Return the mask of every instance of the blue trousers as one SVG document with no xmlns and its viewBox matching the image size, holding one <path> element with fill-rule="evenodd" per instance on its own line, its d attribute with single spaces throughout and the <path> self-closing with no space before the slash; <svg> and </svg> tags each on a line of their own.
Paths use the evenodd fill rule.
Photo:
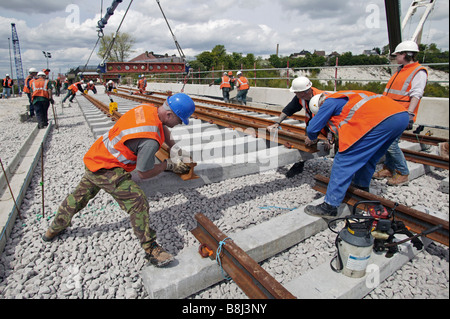
<svg viewBox="0 0 450 319">
<path fill-rule="evenodd" d="M 392 172 L 398 171 L 402 175 L 409 175 L 409 171 L 405 157 L 399 145 L 400 137 L 397 137 L 388 149 L 385 155 L 386 155 L 385 166 Z"/>
<path fill-rule="evenodd" d="M 409 120 L 409 116 L 407 112 L 403 112 L 391 116 L 379 124 L 344 152 L 338 152 L 335 157 L 325 198 L 325 202 L 333 206 L 339 206 L 342 202 L 348 188 L 352 183 L 357 186 L 364 187 L 369 187 L 378 162 L 393 142 L 401 135 L 408 125 Z"/>
</svg>

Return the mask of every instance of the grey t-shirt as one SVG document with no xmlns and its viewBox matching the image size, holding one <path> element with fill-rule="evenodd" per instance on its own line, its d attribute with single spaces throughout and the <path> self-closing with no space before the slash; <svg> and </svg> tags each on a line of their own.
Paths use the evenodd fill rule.
<svg viewBox="0 0 450 319">
<path fill-rule="evenodd" d="M 132 152 L 136 154 L 137 158 L 136 170 L 141 172 L 145 172 L 154 168 L 155 160 L 155 154 L 160 148 L 159 144 L 156 140 L 152 139 L 144 138 L 139 139 L 134 139 L 126 141 L 125 144 Z"/>
</svg>

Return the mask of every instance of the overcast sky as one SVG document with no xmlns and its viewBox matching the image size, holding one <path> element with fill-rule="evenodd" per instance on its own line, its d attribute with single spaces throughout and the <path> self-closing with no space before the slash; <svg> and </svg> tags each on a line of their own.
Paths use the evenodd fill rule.
<svg viewBox="0 0 450 319">
<path fill-rule="evenodd" d="M 244 0 L 227 1 L 217 0 L 160 0 L 161 5 L 186 56 L 192 57 L 204 51 L 210 51 L 216 45 L 223 44 L 228 53 L 236 52 L 244 54 L 250 53 L 265 57 L 275 53 L 278 43 L 280 56 L 302 51 L 325 50 L 327 54 L 336 51 L 340 53 L 350 51 L 354 54 L 361 54 L 363 50 L 386 46 L 388 39 L 384 0 Z M 29 67 L 44 68 L 47 63 L 42 51 L 51 52 L 50 67 L 53 71 L 66 73 L 70 67 L 85 64 L 97 40 L 96 26 L 99 19 L 102 0 L 0 0 L 0 78 L 10 71 L 10 64 L 8 40 L 11 36 L 11 23 L 15 23 L 19 38 L 24 72 L 25 77 Z M 174 42 L 157 4 L 156 0 L 134 0 L 120 30 L 129 33 L 136 39 L 132 58 L 148 50 L 160 54 L 178 54 Z M 422 43 L 436 43 L 441 50 L 449 50 L 449 0 L 436 0 L 436 6 L 424 27 Z M 106 34 L 115 32 L 131 0 L 124 0 L 119 6 L 104 30 Z M 405 40 L 414 32 L 423 11 L 419 10 L 403 34 Z M 412 0 L 401 0 L 403 18 Z M 100 58 L 94 53 L 89 64 L 99 64 Z M 103 0 L 103 15 L 113 1 Z M 14 75 L 15 75 L 14 54 L 11 42 Z"/>
</svg>

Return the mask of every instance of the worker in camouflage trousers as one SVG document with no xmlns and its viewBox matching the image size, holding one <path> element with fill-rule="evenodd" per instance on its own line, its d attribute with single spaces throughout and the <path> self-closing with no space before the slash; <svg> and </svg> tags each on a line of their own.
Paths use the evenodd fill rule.
<svg viewBox="0 0 450 319">
<path fill-rule="evenodd" d="M 73 216 L 84 208 L 88 203 L 102 189 L 113 197 L 122 209 L 129 214 L 132 228 L 141 245 L 150 263 L 158 267 L 164 267 L 175 258 L 156 243 L 156 232 L 150 228 L 149 217 L 149 205 L 147 197 L 143 190 L 131 179 L 131 172 L 135 170 L 141 179 L 148 179 L 156 176 L 165 170 L 180 174 L 189 173 L 190 167 L 182 160 L 183 150 L 173 151 L 174 142 L 171 138 L 169 129 L 182 123 L 187 125 L 190 117 L 195 110 L 195 105 L 192 99 L 185 94 L 179 93 L 168 98 L 161 107 L 157 108 L 148 104 L 141 105 L 125 113 L 108 132 L 101 137 L 93 144 L 84 157 L 85 173 L 77 187 L 61 204 L 53 221 L 42 238 L 46 242 L 52 241 L 57 235 L 70 226 Z M 172 156 L 160 164 L 155 164 L 155 155 L 164 143 L 168 144 Z"/>
</svg>

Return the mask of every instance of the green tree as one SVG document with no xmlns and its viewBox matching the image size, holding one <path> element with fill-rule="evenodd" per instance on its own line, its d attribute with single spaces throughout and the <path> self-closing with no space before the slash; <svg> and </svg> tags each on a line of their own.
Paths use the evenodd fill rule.
<svg viewBox="0 0 450 319">
<path fill-rule="evenodd" d="M 125 62 L 133 51 L 132 48 L 135 42 L 135 40 L 130 34 L 126 33 L 118 33 L 115 39 L 106 62 Z M 113 40 L 113 34 L 109 34 L 111 35 L 106 35 L 101 39 L 100 43 L 100 47 L 98 53 L 97 53 L 99 57 L 104 58 L 105 54 L 110 47 Z"/>
</svg>

